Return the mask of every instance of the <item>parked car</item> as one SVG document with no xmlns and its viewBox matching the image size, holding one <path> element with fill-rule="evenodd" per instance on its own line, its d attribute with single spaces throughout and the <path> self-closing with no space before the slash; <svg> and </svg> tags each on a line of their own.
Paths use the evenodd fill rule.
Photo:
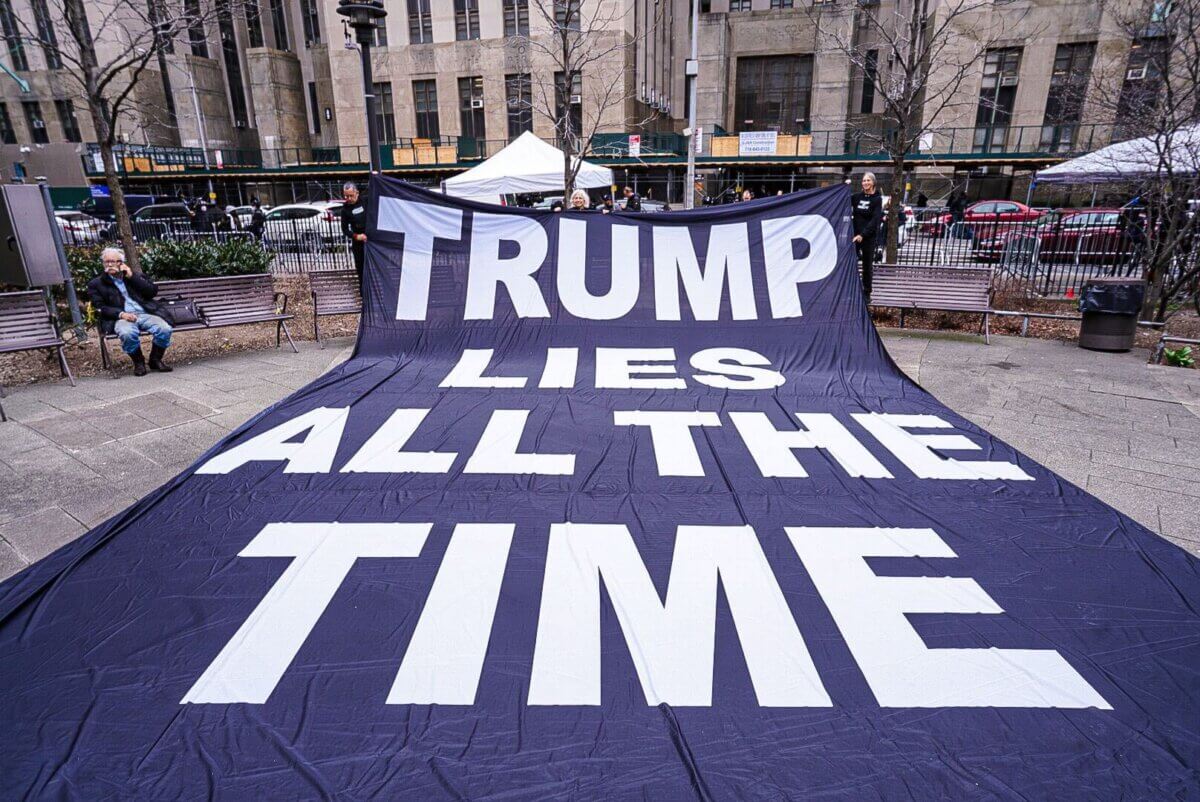
<svg viewBox="0 0 1200 802">
<path fill-rule="evenodd" d="M 1120 208 L 1089 208 L 1047 212 L 1033 225 L 1002 230 L 991 236 L 978 238 L 974 246 L 975 257 L 981 261 L 999 261 L 1008 247 L 1020 237 L 1036 238 L 1038 260 L 1042 262 L 1096 264 L 1119 264 L 1127 258 L 1133 247 L 1122 222 Z"/>
<path fill-rule="evenodd" d="M 335 243 L 343 239 L 340 215 L 343 201 L 320 201 L 280 205 L 274 208 L 267 214 L 264 226 L 263 241 L 269 246 L 302 250 L 317 250 L 326 245 Z"/>
<path fill-rule="evenodd" d="M 80 211 L 56 211 L 55 216 L 64 244 L 69 245 L 87 245 L 96 244 L 102 241 L 102 232 L 106 227 L 105 222 Z"/>
<path fill-rule="evenodd" d="M 1044 213 L 1018 201 L 988 200 L 970 204 L 964 211 L 963 224 L 971 233 L 972 237 L 989 236 L 1013 224 L 1029 223 L 1037 220 Z M 922 234 L 939 238 L 945 236 L 953 218 L 949 212 L 945 212 L 921 224 L 920 230 Z"/>
<path fill-rule="evenodd" d="M 244 206 L 228 207 L 226 211 L 232 219 L 236 227 L 243 230 L 247 229 L 251 223 L 254 207 L 249 205 Z M 264 213 L 268 213 L 273 208 L 267 205 L 262 205 L 261 208 Z"/>
</svg>

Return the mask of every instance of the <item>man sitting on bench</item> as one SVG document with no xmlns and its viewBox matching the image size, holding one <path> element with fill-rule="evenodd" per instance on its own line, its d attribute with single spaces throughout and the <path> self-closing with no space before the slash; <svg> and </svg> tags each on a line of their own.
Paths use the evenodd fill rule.
<svg viewBox="0 0 1200 802">
<path fill-rule="evenodd" d="M 157 292 L 157 286 L 142 273 L 134 273 L 125 262 L 125 254 L 120 248 L 105 248 L 101 255 L 103 272 L 91 280 L 87 287 L 88 296 L 99 311 L 102 336 L 115 334 L 120 340 L 123 350 L 132 358 L 135 376 L 144 376 L 147 372 L 147 364 L 141 349 L 140 337 L 142 332 L 150 333 L 153 339 L 148 368 L 161 372 L 171 372 L 172 368 L 163 362 L 165 351 L 171 342 L 172 326 L 157 314 L 159 306 L 152 301 Z"/>
</svg>

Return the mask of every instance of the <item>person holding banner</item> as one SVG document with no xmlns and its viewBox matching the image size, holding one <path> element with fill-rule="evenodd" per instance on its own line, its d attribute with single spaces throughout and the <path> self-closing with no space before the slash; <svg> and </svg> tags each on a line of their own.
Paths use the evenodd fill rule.
<svg viewBox="0 0 1200 802">
<path fill-rule="evenodd" d="M 570 206 L 569 211 L 576 212 L 589 211 L 589 198 L 587 192 L 582 189 L 575 189 L 572 193 L 570 199 Z"/>
<path fill-rule="evenodd" d="M 361 289 L 364 268 L 367 219 L 365 200 L 361 196 L 357 185 L 353 182 L 346 182 L 343 187 L 343 198 L 345 202 L 341 211 L 341 222 L 343 234 L 351 239 L 352 252 L 355 268 Z"/>
<path fill-rule="evenodd" d="M 851 199 L 854 236 L 853 241 L 857 248 L 862 270 L 862 281 L 865 294 L 869 301 L 871 291 L 873 267 L 876 244 L 876 237 L 881 225 L 883 216 L 882 197 L 876 190 L 876 181 L 873 173 L 867 171 L 861 179 L 862 192 L 853 194 Z"/>
</svg>

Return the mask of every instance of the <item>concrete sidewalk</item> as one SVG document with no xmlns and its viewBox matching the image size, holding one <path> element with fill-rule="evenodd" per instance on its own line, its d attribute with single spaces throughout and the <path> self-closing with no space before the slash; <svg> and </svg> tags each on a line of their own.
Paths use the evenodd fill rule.
<svg viewBox="0 0 1200 802">
<path fill-rule="evenodd" d="M 885 344 L 901 368 L 953 409 L 1071 481 L 1196 554 L 1200 548 L 1200 372 L 1146 365 L 1146 353 L 1098 354 L 1056 341 L 997 337 L 986 347 L 979 338 L 927 332 L 884 330 Z M 273 349 L 233 355 L 180 366 L 170 375 L 83 378 L 75 389 L 62 382 L 15 388 L 3 402 L 11 421 L 0 425 L 0 576 L 7 577 L 120 511 L 191 464 L 204 450 L 256 413 L 304 385 L 350 355 L 353 340 L 331 340 L 326 350 L 301 342 L 299 355 Z"/>
</svg>

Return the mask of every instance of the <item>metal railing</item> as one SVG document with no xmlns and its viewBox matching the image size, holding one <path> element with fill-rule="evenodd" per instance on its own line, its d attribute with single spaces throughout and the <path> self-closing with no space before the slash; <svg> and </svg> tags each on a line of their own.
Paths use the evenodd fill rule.
<svg viewBox="0 0 1200 802">
<path fill-rule="evenodd" d="M 347 146 L 261 149 L 189 148 L 126 145 L 115 148 L 114 157 L 118 173 L 128 176 L 169 176 L 173 173 L 212 173 L 247 171 L 307 171 L 358 168 L 368 163 L 368 146 Z M 997 159 L 1024 157 L 1061 158 L 1098 149 L 1112 142 L 1112 126 L 1098 125 L 1040 125 L 949 128 L 930 131 L 910 154 L 911 161 L 942 158 Z M 888 161 L 892 131 L 870 132 L 841 128 L 778 134 L 772 153 L 740 154 L 737 132 L 705 133 L 700 159 L 765 159 Z M 379 146 L 383 169 L 466 167 L 492 156 L 511 140 L 444 136 L 430 139 L 404 138 Z M 676 133 L 643 133 L 638 157 L 641 161 L 680 160 L 687 155 L 688 139 Z M 585 155 L 601 162 L 631 159 L 628 133 L 602 133 L 597 135 Z M 94 177 L 104 174 L 98 149 L 91 144 L 83 158 L 85 174 Z"/>
<path fill-rule="evenodd" d="M 1151 235 L 1143 218 L 1116 210 L 1036 210 L 1011 213 L 973 214 L 969 211 L 954 213 L 944 207 L 906 208 L 896 261 L 909 264 L 968 265 L 991 264 L 995 269 L 994 288 L 999 291 L 1017 291 L 1029 296 L 1056 298 L 1073 298 L 1087 279 L 1099 276 L 1141 276 Z M 884 239 L 882 231 L 878 241 L 882 251 Z"/>
</svg>

